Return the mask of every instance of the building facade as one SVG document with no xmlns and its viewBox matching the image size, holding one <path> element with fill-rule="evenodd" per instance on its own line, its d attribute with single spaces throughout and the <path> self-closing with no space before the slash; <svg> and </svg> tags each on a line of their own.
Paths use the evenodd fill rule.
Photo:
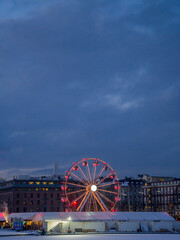
<svg viewBox="0 0 180 240">
<path fill-rule="evenodd" d="M 170 215 L 175 216 L 180 216 L 180 178 L 174 178 L 174 179 L 163 181 L 158 181 L 146 182 L 144 186 L 143 186 L 145 210 L 148 211 L 161 211 L 168 212 Z"/>
<path fill-rule="evenodd" d="M 61 197 L 62 189 L 61 191 L 62 179 L 59 177 L 28 177 L 29 176 L 23 177 L 20 176 L 9 181 L 0 181 L 0 211 L 3 212 L 5 211 L 10 213 L 13 212 L 41 212 L 41 211 L 45 212 L 64 211 L 64 203 L 61 202 Z"/>
</svg>

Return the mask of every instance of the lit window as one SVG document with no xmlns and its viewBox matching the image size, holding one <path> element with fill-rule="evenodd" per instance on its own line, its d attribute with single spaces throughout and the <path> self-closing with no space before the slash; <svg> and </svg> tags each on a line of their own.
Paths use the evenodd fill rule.
<svg viewBox="0 0 180 240">
<path fill-rule="evenodd" d="M 38 191 L 38 188 L 34 189 L 37 191 Z"/>
<path fill-rule="evenodd" d="M 46 188 L 46 191 L 48 191 L 48 188 Z"/>
<path fill-rule="evenodd" d="M 40 182 L 36 182 L 37 185 L 40 185 Z"/>
<path fill-rule="evenodd" d="M 54 183 L 53 182 L 49 182 L 49 185 L 53 185 Z"/>
<path fill-rule="evenodd" d="M 33 185 L 35 183 L 33 182 L 29 182 L 30 185 Z"/>
<path fill-rule="evenodd" d="M 47 185 L 47 182 L 42 182 L 43 185 Z"/>
</svg>

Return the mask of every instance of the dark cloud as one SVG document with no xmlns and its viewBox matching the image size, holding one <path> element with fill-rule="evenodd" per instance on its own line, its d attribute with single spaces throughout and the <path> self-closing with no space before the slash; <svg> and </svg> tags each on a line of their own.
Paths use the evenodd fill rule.
<svg viewBox="0 0 180 240">
<path fill-rule="evenodd" d="M 180 134 L 179 94 L 180 86 L 180 77 L 179 56 L 180 52 L 179 41 L 180 36 L 179 1 L 85 1 L 25 1 L 8 1 L 1 1 L 0 26 L 0 117 L 0 157 L 2 169 L 17 169 L 37 169 L 52 166 L 53 162 L 58 161 L 62 170 L 65 161 L 67 168 L 73 162 L 85 157 L 99 157 L 110 163 L 118 172 L 120 176 L 133 175 L 140 173 L 159 174 L 179 176 Z"/>
</svg>

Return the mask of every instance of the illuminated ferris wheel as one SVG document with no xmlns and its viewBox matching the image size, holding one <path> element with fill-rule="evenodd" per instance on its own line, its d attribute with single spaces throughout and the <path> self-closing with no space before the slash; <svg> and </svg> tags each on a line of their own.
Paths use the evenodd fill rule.
<svg viewBox="0 0 180 240">
<path fill-rule="evenodd" d="M 120 200 L 120 187 L 118 179 L 116 173 L 110 165 L 102 160 L 95 158 L 83 158 L 83 159 L 73 164 L 69 171 L 66 171 L 65 180 L 62 187 L 63 193 L 61 200 L 66 203 L 66 211 L 96 211 L 94 212 L 103 211 L 116 211 L 117 202 Z"/>
</svg>

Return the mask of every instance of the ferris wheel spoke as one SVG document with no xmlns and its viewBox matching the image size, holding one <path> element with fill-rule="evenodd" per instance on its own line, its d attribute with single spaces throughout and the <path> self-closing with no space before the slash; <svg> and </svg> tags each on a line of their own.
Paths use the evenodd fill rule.
<svg viewBox="0 0 180 240">
<path fill-rule="evenodd" d="M 113 202 L 108 198 L 101 193 L 97 191 L 100 196 L 104 199 L 110 203 L 114 205 L 114 202 Z"/>
<path fill-rule="evenodd" d="M 109 183 L 107 184 L 103 184 L 98 186 L 98 188 L 103 187 L 110 185 L 118 184 L 116 183 Z"/>
<path fill-rule="evenodd" d="M 66 182 L 67 185 L 72 185 L 80 187 L 82 187 L 86 188 L 86 186 L 78 184 L 75 184 L 70 182 Z"/>
<path fill-rule="evenodd" d="M 79 177 L 73 173 L 71 171 L 71 174 L 85 185 L 87 185 L 87 183 L 85 182 Z"/>
<path fill-rule="evenodd" d="M 98 183 L 96 184 L 98 185 L 102 182 L 113 174 L 112 172 L 109 174 Z"/>
<path fill-rule="evenodd" d="M 108 210 L 105 204 L 99 195 L 98 192 L 95 192 L 95 194 L 99 199 L 105 210 L 108 211 Z"/>
<path fill-rule="evenodd" d="M 84 207 L 86 203 L 89 198 L 90 194 L 90 192 L 89 192 L 82 205 L 81 206 L 79 211 L 83 211 L 82 210 Z"/>
<path fill-rule="evenodd" d="M 78 166 L 82 174 L 87 181 L 89 185 L 90 183 L 88 179 L 84 173 L 80 166 Z"/>
<path fill-rule="evenodd" d="M 103 211 L 106 211 L 101 203 L 97 197 L 94 192 L 92 192 L 94 196 L 94 197 L 100 206 Z"/>
<path fill-rule="evenodd" d="M 105 168 L 105 166 L 103 166 L 95 182 L 96 184 L 98 180 L 102 174 Z"/>
<path fill-rule="evenodd" d="M 73 201 L 77 201 L 83 197 L 86 193 L 85 192 L 83 193 L 78 197 Z"/>
<path fill-rule="evenodd" d="M 78 212 L 81 207 L 87 196 L 89 192 L 86 192 L 85 196 L 84 197 L 79 205 L 77 209 Z"/>
<path fill-rule="evenodd" d="M 90 171 L 89 164 L 87 164 L 88 171 L 90 182 L 91 184 L 92 182 L 92 180 Z"/>
<path fill-rule="evenodd" d="M 114 192 L 102 189 L 98 189 L 98 191 L 101 191 L 106 192 L 111 194 L 118 195 L 118 193 L 116 192 Z"/>
<path fill-rule="evenodd" d="M 92 197 L 92 193 L 90 193 L 90 197 L 89 208 L 89 213 L 91 209 Z"/>
<path fill-rule="evenodd" d="M 93 201 L 94 209 L 97 213 L 98 211 L 98 209 L 95 197 L 94 198 L 94 194 L 92 194 L 93 196 Z"/>
<path fill-rule="evenodd" d="M 81 189 L 83 190 L 79 190 L 72 192 L 67 193 L 67 195 L 75 194 L 83 191 L 86 191 L 86 189 Z"/>
<path fill-rule="evenodd" d="M 95 181 L 96 171 L 97 166 L 95 164 L 95 169 L 94 170 L 92 183 L 96 182 Z"/>
</svg>

